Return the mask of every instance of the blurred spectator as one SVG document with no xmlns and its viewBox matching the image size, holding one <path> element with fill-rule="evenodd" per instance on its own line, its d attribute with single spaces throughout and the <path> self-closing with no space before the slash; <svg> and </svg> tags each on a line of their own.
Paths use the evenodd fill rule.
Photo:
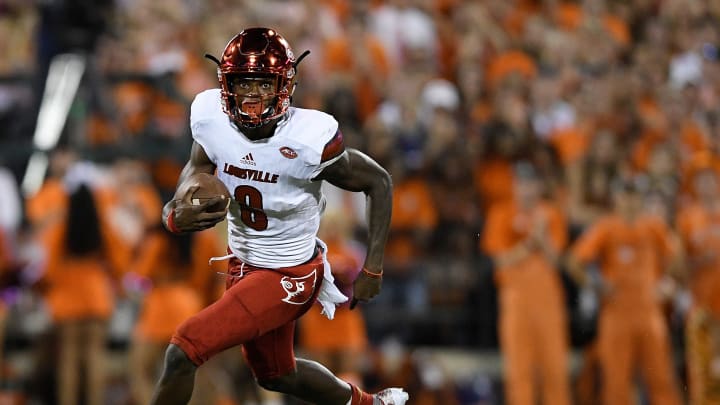
<svg viewBox="0 0 720 405">
<path fill-rule="evenodd" d="M 56 361 L 58 389 L 57 400 L 60 405 L 80 404 L 80 393 L 84 392 L 85 404 L 98 405 L 105 403 L 106 372 L 105 347 L 108 321 L 113 311 L 113 284 L 125 265 L 119 243 L 113 240 L 115 236 L 89 187 L 85 184 L 81 184 L 69 194 L 67 211 L 61 221 L 55 223 L 43 235 L 43 244 L 46 250 L 46 273 L 42 281 L 47 285 L 46 297 L 53 322 L 57 330 L 59 353 Z M 84 382 L 79 380 L 84 375 Z"/>
<path fill-rule="evenodd" d="M 656 218 L 642 215 L 642 192 L 635 182 L 616 180 L 612 186 L 613 212 L 601 217 L 586 230 L 572 248 L 568 261 L 568 269 L 579 285 L 587 287 L 589 278 L 584 267 L 591 262 L 599 262 L 602 275 L 598 284 L 602 298 L 597 340 L 599 361 L 601 366 L 603 403 L 607 405 L 632 403 L 632 389 L 635 373 L 640 372 L 644 379 L 652 404 L 679 404 L 680 400 L 670 355 L 670 343 L 666 326 L 659 303 L 664 297 L 660 282 L 671 265 L 678 266 L 678 254 L 665 223 Z"/>
<path fill-rule="evenodd" d="M 709 147 L 691 156 L 685 163 L 682 168 L 681 175 L 681 203 L 685 203 L 685 200 L 689 197 L 697 197 L 693 184 L 693 180 L 698 172 L 708 169 L 714 171 L 716 175 L 720 175 L 720 115 L 715 112 L 705 114 L 703 126 L 703 129 L 709 141 Z"/>
<path fill-rule="evenodd" d="M 381 3 L 370 12 L 370 31 L 383 42 L 384 47 L 390 59 L 394 64 L 406 67 L 417 62 L 433 63 L 436 55 L 437 43 L 437 34 L 435 24 L 430 15 L 422 7 L 418 7 L 423 2 L 408 0 L 389 0 Z"/>
<path fill-rule="evenodd" d="M 511 49 L 503 52 L 491 59 L 488 64 L 487 69 L 486 83 L 490 89 L 496 89 L 505 83 L 510 82 L 528 82 L 535 78 L 537 74 L 537 66 L 531 57 L 523 51 L 518 49 Z"/>
<path fill-rule="evenodd" d="M 658 144 L 666 142 L 679 153 L 682 161 L 686 161 L 694 154 L 708 147 L 708 140 L 704 137 L 700 127 L 693 117 L 689 115 L 689 106 L 685 104 L 680 94 L 664 88 L 660 95 L 660 110 L 656 112 L 653 119 L 646 122 L 640 138 L 634 146 L 633 155 L 633 162 L 638 169 L 643 170 L 647 169 L 653 148 Z"/>
<path fill-rule="evenodd" d="M 337 308 L 334 319 L 330 321 L 318 311 L 310 311 L 299 321 L 299 341 L 302 349 L 308 352 L 309 357 L 325 364 L 342 378 L 355 384 L 361 384 L 362 359 L 368 348 L 368 341 L 365 320 L 361 311 L 350 311 L 349 302 Z M 336 284 L 346 296 L 352 297 L 352 285 L 362 267 L 361 251 L 351 241 L 351 222 L 339 211 L 326 211 L 323 216 L 319 236 L 328 246 L 328 258 Z"/>
<path fill-rule="evenodd" d="M 16 232 L 20 224 L 22 217 L 19 192 L 16 181 L 13 174 L 6 168 L 0 166 L 0 207 L 3 207 L 0 211 L 0 229 L 11 235 Z"/>
<path fill-rule="evenodd" d="M 64 215 L 67 208 L 67 194 L 63 184 L 65 176 L 71 166 L 78 160 L 75 152 L 67 149 L 56 149 L 50 153 L 48 175 L 38 191 L 34 194 L 26 197 L 26 215 L 30 223 L 36 231 L 41 231 L 51 224 L 57 221 Z"/>
<path fill-rule="evenodd" d="M 483 142 L 480 155 L 474 168 L 474 182 L 482 205 L 483 215 L 496 204 L 502 204 L 512 200 L 513 188 L 513 164 L 527 153 L 532 142 L 532 137 L 527 105 L 520 89 L 509 89 L 496 94 L 492 117 L 482 130 Z"/>
<path fill-rule="evenodd" d="M 326 77 L 335 82 L 335 86 L 347 86 L 353 90 L 355 97 L 359 118 L 363 120 L 373 113 L 380 103 L 384 90 L 384 82 L 388 79 L 392 65 L 386 56 L 386 52 L 378 38 L 370 34 L 365 28 L 364 15 L 354 15 L 348 22 L 346 34 L 333 37 L 325 42 L 323 52 L 324 56 Z"/>
<path fill-rule="evenodd" d="M 388 386 L 403 386 L 416 402 L 420 404 L 439 404 L 458 405 L 458 401 L 454 393 L 452 384 L 446 377 L 446 372 L 435 358 L 422 356 L 405 346 L 391 335 L 380 344 L 372 357 L 372 374 L 371 387 Z"/>
<path fill-rule="evenodd" d="M 489 212 L 482 239 L 482 249 L 493 258 L 496 270 L 495 278 L 499 289 L 500 323 L 500 343 L 505 362 L 505 397 L 508 403 L 514 405 L 532 404 L 541 396 L 543 404 L 570 404 L 570 394 L 568 368 L 568 333 L 562 286 L 557 268 L 559 255 L 567 242 L 566 225 L 560 210 L 554 203 L 542 199 L 542 181 L 533 167 L 525 162 L 516 165 L 513 199 L 507 203 L 494 205 Z"/>
<path fill-rule="evenodd" d="M 720 257 L 720 239 L 718 231 L 720 224 L 720 186 L 717 175 L 712 169 L 699 170 L 692 178 L 696 198 L 692 203 L 679 212 L 677 227 L 687 253 L 687 262 L 686 276 L 692 299 L 692 308 L 687 316 L 686 329 L 686 354 L 691 404 L 711 403 L 719 400 L 717 388 L 720 384 L 720 319 L 719 308 L 717 304 Z"/>
<path fill-rule="evenodd" d="M 434 232 L 433 240 L 431 244 L 433 253 L 440 256 L 445 255 L 455 256 L 465 261 L 472 257 L 475 250 L 476 231 L 480 226 L 481 218 L 476 190 L 469 182 L 472 177 L 472 168 L 467 150 L 457 145 L 453 145 L 442 151 L 444 152 L 436 159 L 430 160 L 430 170 L 429 175 L 432 194 L 438 217 Z"/>
<path fill-rule="evenodd" d="M 8 232 L 0 228 L 0 277 L 5 278 L 7 274 L 11 272 L 15 262 L 9 243 Z M 4 342 L 6 324 L 8 316 L 8 306 L 4 300 L 0 300 L 0 342 Z M 5 358 L 5 353 L 3 345 L 0 345 L 0 367 L 4 368 L 6 367 Z"/>
<path fill-rule="evenodd" d="M 613 180 L 623 174 L 622 159 L 616 137 L 611 133 L 605 131 L 597 133 L 594 137 L 586 155 L 576 164 L 567 169 L 569 196 L 569 219 L 571 224 L 579 228 L 583 228 L 593 223 L 612 208 L 612 203 L 610 193 L 610 187 Z"/>
<path fill-rule="evenodd" d="M 139 404 L 150 403 L 155 380 L 159 377 L 159 365 L 162 361 L 167 344 L 178 325 L 213 301 L 218 290 L 216 280 L 220 279 L 212 270 L 222 270 L 217 266 L 209 267 L 206 262 L 210 257 L 223 255 L 215 230 L 210 230 L 190 235 L 173 235 L 164 230 L 157 222 L 154 227 L 145 232 L 136 261 L 129 267 L 135 288 L 142 296 L 139 319 L 135 325 L 129 353 L 128 377 L 135 402 Z M 160 216 L 156 215 L 159 222 Z"/>
<path fill-rule="evenodd" d="M 109 222 L 127 245 L 136 250 L 135 255 L 137 257 L 137 250 L 141 247 L 143 238 L 157 227 L 159 215 L 162 209 L 162 203 L 158 191 L 152 181 L 145 165 L 139 160 L 117 158 L 110 170 L 111 184 L 107 185 L 112 189 L 105 193 L 110 212 L 110 218 Z"/>
<path fill-rule="evenodd" d="M 692 234 L 709 234 L 713 225 L 711 191 L 696 189 L 696 183 L 710 184 L 708 170 L 720 177 L 720 32 L 718 3 L 700 0 L 627 1 L 483 0 L 322 0 L 168 1 L 0 0 L 0 161 L 13 175 L 0 174 L 0 195 L 0 226 L 5 227 L 6 253 L 20 272 L 1 273 L 6 284 L 8 361 L 21 361 L 39 326 L 33 293 L 25 287 L 37 277 L 40 258 L 31 241 L 49 237 L 68 210 L 67 172 L 78 173 L 78 155 L 95 163 L 96 198 L 119 244 L 118 252 L 137 262 L 157 220 L 157 193 L 173 190 L 190 140 L 186 113 L 191 97 L 204 88 L 217 87 L 215 65 L 201 56 L 224 48 L 228 34 L 250 26 L 280 27 L 299 52 L 312 50 L 299 69 L 300 85 L 292 103 L 302 108 L 322 106 L 342 122 L 346 145 L 365 151 L 394 172 L 397 189 L 394 231 L 389 244 L 385 290 L 368 310 L 384 309 L 388 301 L 398 304 L 397 317 L 371 317 L 366 324 L 373 340 L 387 337 L 375 333 L 384 322 L 412 341 L 444 347 L 467 345 L 471 349 L 495 345 L 495 290 L 486 272 L 476 271 L 487 259 L 475 247 L 491 212 L 513 203 L 516 163 L 529 160 L 542 180 L 543 197 L 562 207 L 562 220 L 570 225 L 570 237 L 599 225 L 613 208 L 612 178 L 642 177 L 644 215 L 676 226 L 689 253 L 687 277 L 694 303 L 690 313 L 684 292 L 674 293 L 674 315 L 688 316 L 688 363 L 693 396 L 714 384 L 712 375 L 695 374 L 711 362 L 709 322 L 697 313 L 709 313 L 720 288 L 700 265 L 713 238 L 696 239 Z M 87 55 L 86 72 L 56 150 L 51 153 L 48 178 L 38 193 L 27 198 L 24 212 L 12 202 L 32 148 L 33 96 L 38 94 L 51 57 L 67 50 Z M 421 362 L 409 346 L 402 353 L 414 375 L 405 380 L 417 385 L 418 401 L 451 403 L 448 386 L 425 387 L 438 382 L 436 370 L 420 374 Z M 363 233 L 363 197 L 328 191 L 328 205 L 353 212 L 353 232 Z M 585 315 L 594 314 L 589 287 L 578 304 Z M 112 343 L 129 338 L 132 325 L 126 321 L 123 332 L 109 336 Z M 591 344 L 585 353 L 588 367 L 599 354 Z M 15 233 L 24 213 L 31 232 Z M 672 331 L 678 337 L 683 319 L 673 318 Z M 478 340 L 472 332 L 478 324 L 488 338 Z M 385 373 L 366 373 L 366 382 Z M 113 346 L 121 359 L 126 346 Z M 572 317 L 573 337 L 581 329 Z M 572 298 L 576 285 L 564 284 Z M 684 350 L 679 338 L 674 349 Z"/>
<path fill-rule="evenodd" d="M 532 113 L 532 122 L 534 131 L 536 135 L 543 139 L 547 139 L 554 133 L 568 128 L 574 126 L 576 122 L 575 111 L 573 106 L 567 102 L 561 99 L 561 94 L 562 88 L 557 77 L 547 76 L 541 76 L 532 84 L 532 103 L 534 110 Z"/>
<path fill-rule="evenodd" d="M 4 56 L 0 63 L 0 74 L 11 74 L 26 73 L 34 68 L 32 65 L 34 61 L 33 54 L 34 49 L 32 45 L 32 33 L 37 23 L 37 11 L 34 4 L 25 2 L 18 0 L 9 0 L 0 5 L 0 36 L 4 39 L 0 46 L 0 51 Z"/>
<path fill-rule="evenodd" d="M 648 183 L 646 186 L 649 192 L 657 193 L 668 201 L 674 202 L 674 201 L 681 191 L 680 188 L 680 177 L 681 169 L 679 166 L 679 157 L 675 150 L 668 145 L 662 144 L 656 146 L 652 152 L 648 164 L 646 176 L 644 180 Z"/>
<path fill-rule="evenodd" d="M 400 159 L 391 160 L 388 170 L 392 174 L 394 186 L 393 195 L 393 214 L 390 226 L 390 234 L 386 249 L 385 265 L 386 269 L 384 284 L 386 295 L 383 299 L 401 305 L 404 309 L 417 312 L 424 310 L 426 305 L 425 286 L 420 277 L 423 270 L 423 258 L 427 257 L 433 230 L 437 223 L 437 213 L 429 183 L 416 171 L 410 171 Z"/>
</svg>

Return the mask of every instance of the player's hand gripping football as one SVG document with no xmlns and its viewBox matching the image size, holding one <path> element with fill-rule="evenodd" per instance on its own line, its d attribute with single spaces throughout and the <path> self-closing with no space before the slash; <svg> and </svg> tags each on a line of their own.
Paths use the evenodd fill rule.
<svg viewBox="0 0 720 405">
<path fill-rule="evenodd" d="M 356 306 L 358 302 L 366 302 L 378 295 L 381 289 L 382 279 L 382 270 L 374 271 L 370 271 L 363 269 L 358 275 L 353 286 L 353 298 L 350 305 L 351 310 Z"/>
<path fill-rule="evenodd" d="M 173 221 L 177 230 L 181 232 L 191 232 L 198 231 L 210 228 L 223 220 L 226 216 L 230 200 L 224 196 L 219 196 L 208 199 L 197 204 L 193 204 L 192 199 L 193 194 L 199 189 L 199 186 L 191 186 L 186 192 L 181 200 L 176 200 Z"/>
</svg>

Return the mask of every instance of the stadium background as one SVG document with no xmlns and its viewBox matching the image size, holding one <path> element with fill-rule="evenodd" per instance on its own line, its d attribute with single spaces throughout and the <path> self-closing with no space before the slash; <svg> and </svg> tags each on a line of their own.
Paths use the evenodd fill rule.
<svg viewBox="0 0 720 405">
<path fill-rule="evenodd" d="M 159 217 L 159 206 L 170 196 L 189 149 L 188 108 L 195 93 L 217 85 L 213 64 L 202 57 L 206 53 L 219 54 L 230 37 L 245 27 L 260 25 L 278 28 L 298 54 L 309 48 L 313 53 L 302 62 L 294 106 L 321 109 L 337 117 L 348 145 L 365 151 L 390 171 L 395 182 L 394 210 L 383 293 L 374 303 L 363 307 L 369 344 L 354 368 L 369 387 L 391 382 L 405 385 L 419 404 L 503 404 L 501 362 L 498 345 L 498 305 L 493 262 L 480 246 L 489 209 L 512 201 L 514 168 L 529 163 L 545 185 L 545 198 L 561 208 L 571 239 L 610 209 L 610 178 L 641 174 L 646 181 L 647 208 L 672 226 L 678 213 L 693 199 L 691 177 L 701 168 L 717 170 L 720 157 L 720 67 L 718 60 L 720 2 L 696 0 L 484 0 L 263 1 L 107 0 L 1 0 L 0 7 L 0 215 L 3 246 L 1 258 L 4 310 L 3 399 L 52 404 L 54 393 L 53 321 L 45 302 L 45 266 L 52 252 L 42 241 L 46 226 L 65 212 L 67 196 L 63 184 L 90 183 L 120 242 L 135 255 Z M 114 307 L 109 321 L 107 403 L 128 403 L 127 354 L 145 287 L 131 256 L 124 274 L 112 275 Z M 53 58 L 65 52 L 82 59 L 85 71 L 56 146 L 44 150 L 33 140 L 44 87 Z M 582 369 L 583 349 L 594 339 L 597 299 L 591 292 L 581 291 L 562 273 L 572 350 L 571 374 L 574 382 Z M 330 228 L 336 227 L 354 250 L 363 251 L 363 200 L 328 188 Z M 665 314 L 672 341 L 679 387 L 686 393 L 683 327 L 688 307 L 688 291 L 680 288 L 667 302 Z M 31 154 L 48 152 L 47 179 L 39 190 L 21 189 Z M 225 378 L 248 381 L 244 372 L 218 366 Z"/>
</svg>

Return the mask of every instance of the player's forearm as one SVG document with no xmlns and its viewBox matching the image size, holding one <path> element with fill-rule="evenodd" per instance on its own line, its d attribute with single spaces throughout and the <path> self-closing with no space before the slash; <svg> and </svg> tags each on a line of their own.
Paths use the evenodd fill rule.
<svg viewBox="0 0 720 405">
<path fill-rule="evenodd" d="M 387 241 L 392 210 L 392 183 L 389 175 L 384 171 L 373 183 L 372 187 L 366 191 L 367 199 L 368 243 L 367 253 L 364 267 L 369 271 L 376 272 L 382 271 L 383 266 L 383 259 L 385 247 Z"/>
</svg>

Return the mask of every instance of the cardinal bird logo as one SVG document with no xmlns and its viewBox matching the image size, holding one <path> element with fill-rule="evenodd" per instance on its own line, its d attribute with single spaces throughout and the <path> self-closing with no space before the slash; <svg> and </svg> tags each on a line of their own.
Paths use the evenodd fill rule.
<svg viewBox="0 0 720 405">
<path fill-rule="evenodd" d="M 285 146 L 284 146 L 279 149 L 279 150 L 282 155 L 286 158 L 291 159 L 295 159 L 298 155 L 296 151 L 289 147 Z"/>
<path fill-rule="evenodd" d="M 285 276 L 281 279 L 280 283 L 287 295 L 282 301 L 294 305 L 302 305 L 309 301 L 314 290 L 317 279 L 317 269 L 313 269 L 312 272 L 305 276 L 296 278 Z"/>
</svg>

